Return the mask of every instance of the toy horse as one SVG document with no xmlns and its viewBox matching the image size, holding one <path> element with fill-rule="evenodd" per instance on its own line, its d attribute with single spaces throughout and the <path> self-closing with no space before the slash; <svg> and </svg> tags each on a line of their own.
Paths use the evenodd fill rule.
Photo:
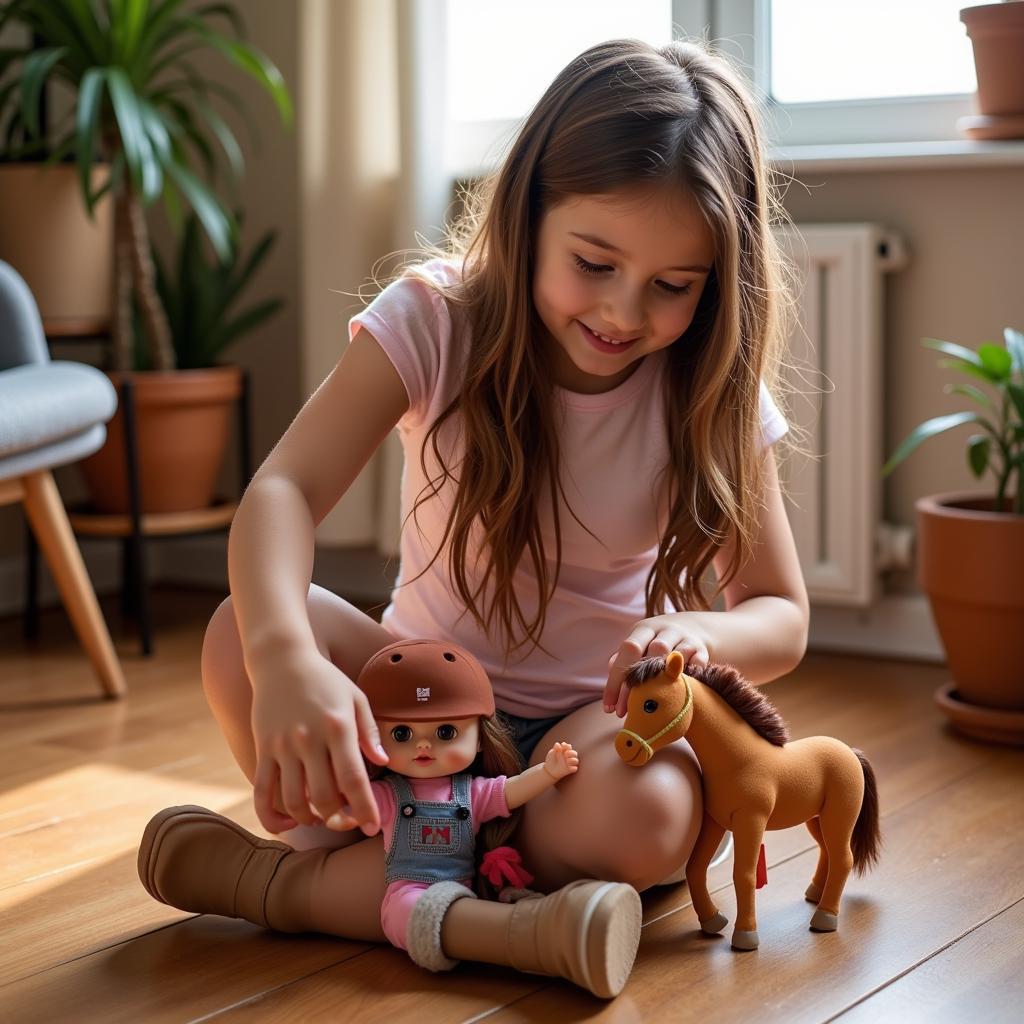
<svg viewBox="0 0 1024 1024">
<path fill-rule="evenodd" d="M 703 772 L 704 819 L 685 873 L 702 932 L 716 935 L 729 923 L 714 903 L 707 887 L 707 868 L 726 830 L 734 832 L 734 882 L 738 914 L 731 944 L 735 950 L 752 950 L 758 946 L 755 906 L 755 883 L 764 884 L 763 831 L 783 829 L 804 823 L 819 846 L 819 859 L 805 898 L 818 905 L 810 922 L 810 930 L 825 932 L 837 929 L 842 892 L 851 869 L 859 874 L 876 863 L 880 845 L 877 790 L 873 771 L 862 753 L 833 738 L 820 736 L 789 742 L 787 729 L 779 713 L 760 691 L 729 666 L 694 667 L 684 675 L 682 654 L 673 651 L 667 658 L 650 657 L 633 665 L 625 678 L 629 691 L 626 719 L 614 742 L 617 753 L 629 766 L 645 765 L 659 748 L 685 735 L 696 754 Z"/>
</svg>

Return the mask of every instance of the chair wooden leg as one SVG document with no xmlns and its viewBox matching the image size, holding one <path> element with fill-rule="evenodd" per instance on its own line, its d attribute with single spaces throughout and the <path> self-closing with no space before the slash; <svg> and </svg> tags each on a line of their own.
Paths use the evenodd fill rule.
<svg viewBox="0 0 1024 1024">
<path fill-rule="evenodd" d="M 108 697 L 121 697 L 126 691 L 124 676 L 109 633 L 53 477 L 49 470 L 27 475 L 21 478 L 24 488 L 24 502 L 29 521 L 50 568 L 73 625 Z"/>
</svg>

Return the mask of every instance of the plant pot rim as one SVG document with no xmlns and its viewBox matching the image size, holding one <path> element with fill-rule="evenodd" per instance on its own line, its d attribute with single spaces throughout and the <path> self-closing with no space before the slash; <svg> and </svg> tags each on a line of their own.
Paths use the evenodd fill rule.
<svg viewBox="0 0 1024 1024">
<path fill-rule="evenodd" d="M 1010 512 L 996 511 L 991 508 L 980 508 L 971 506 L 984 503 L 991 505 L 994 499 L 989 493 L 969 492 L 950 492 L 920 497 L 914 504 L 918 512 L 982 522 L 1005 522 L 1017 520 L 1024 524 L 1024 516 Z"/>
<path fill-rule="evenodd" d="M 988 22 L 997 21 L 1002 26 L 1007 20 L 1019 18 L 1024 11 L 1021 4 L 1009 2 L 996 2 L 992 3 L 967 5 L 959 11 L 959 18 L 965 25 L 969 32 L 972 27 L 977 27 L 978 22 Z M 971 26 L 970 21 L 975 21 L 975 25 Z"/>
</svg>

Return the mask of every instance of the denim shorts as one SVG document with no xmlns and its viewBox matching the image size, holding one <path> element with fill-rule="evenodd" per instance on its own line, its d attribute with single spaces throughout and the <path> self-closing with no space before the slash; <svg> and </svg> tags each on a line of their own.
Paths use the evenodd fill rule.
<svg viewBox="0 0 1024 1024">
<path fill-rule="evenodd" d="M 528 765 L 535 747 L 549 729 L 567 716 L 561 715 L 539 719 L 522 717 L 498 710 L 495 717 L 504 724 L 511 734 L 515 745 L 521 756 L 524 768 Z"/>
</svg>

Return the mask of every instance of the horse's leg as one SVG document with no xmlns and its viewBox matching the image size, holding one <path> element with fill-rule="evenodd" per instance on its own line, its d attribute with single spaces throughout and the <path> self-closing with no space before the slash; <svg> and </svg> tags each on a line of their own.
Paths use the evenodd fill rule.
<svg viewBox="0 0 1024 1024">
<path fill-rule="evenodd" d="M 859 799 L 855 804 L 848 792 L 828 791 L 819 819 L 828 861 L 827 877 L 816 909 L 810 923 L 811 930 L 824 932 L 835 931 L 838 925 L 838 918 L 843 890 L 853 866 L 851 843 L 852 832 L 859 812 Z"/>
<path fill-rule="evenodd" d="M 735 843 L 733 876 L 737 905 L 737 915 L 732 940 L 732 948 L 738 950 L 752 950 L 758 947 L 759 941 L 757 932 L 755 899 L 757 862 L 768 816 L 748 812 L 734 815 L 732 829 Z"/>
<path fill-rule="evenodd" d="M 686 867 L 686 879 L 694 909 L 698 917 L 702 931 L 709 935 L 719 933 L 728 923 L 727 918 L 719 911 L 710 894 L 707 885 L 707 873 L 709 865 L 718 847 L 725 830 L 705 812 L 700 832 Z"/>
<path fill-rule="evenodd" d="M 816 842 L 819 848 L 819 854 L 816 868 L 811 881 L 805 892 L 805 898 L 812 903 L 818 903 L 820 899 L 827 879 L 829 862 L 827 849 L 822 833 L 819 818 L 815 816 L 806 822 L 806 827 Z"/>
</svg>

